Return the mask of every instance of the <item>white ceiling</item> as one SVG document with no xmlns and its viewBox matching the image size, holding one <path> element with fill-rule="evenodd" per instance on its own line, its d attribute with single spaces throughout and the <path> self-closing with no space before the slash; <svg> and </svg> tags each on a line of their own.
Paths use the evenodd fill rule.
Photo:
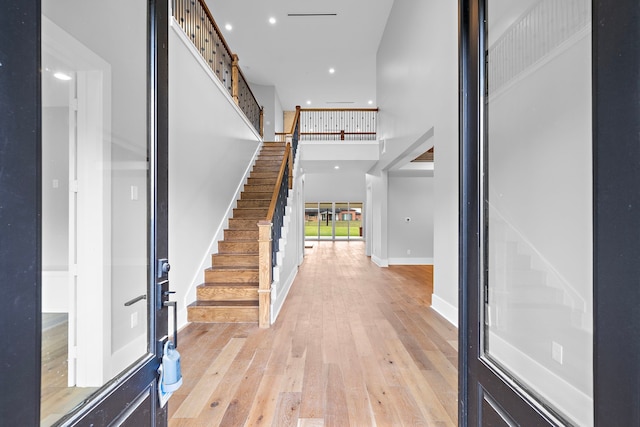
<svg viewBox="0 0 640 427">
<path fill-rule="evenodd" d="M 357 108 L 370 107 L 368 100 L 376 107 L 376 53 L 394 0 L 205 0 L 232 51 L 239 56 L 240 66 L 246 78 L 252 83 L 275 86 L 284 110 L 293 110 L 296 105 L 312 108 Z M 335 14 L 335 16 L 289 16 L 289 14 Z M 234 27 L 230 32 L 224 28 L 227 23 Z M 277 22 L 272 25 L 267 21 L 273 16 Z M 334 74 L 329 73 L 330 68 L 336 69 Z"/>
</svg>

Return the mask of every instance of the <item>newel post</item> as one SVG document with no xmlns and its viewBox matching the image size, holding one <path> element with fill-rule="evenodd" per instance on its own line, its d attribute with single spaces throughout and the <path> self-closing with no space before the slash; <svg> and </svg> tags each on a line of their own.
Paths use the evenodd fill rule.
<svg viewBox="0 0 640 427">
<path fill-rule="evenodd" d="M 232 54 L 232 74 L 231 78 L 232 80 L 232 97 L 237 105 L 239 105 L 239 84 L 238 86 L 239 78 L 239 69 L 238 67 L 239 59 L 237 54 Z"/>
<path fill-rule="evenodd" d="M 264 138 L 264 108 L 262 105 L 260 109 L 259 120 L 259 126 L 260 136 Z"/>
<path fill-rule="evenodd" d="M 271 256 L 272 252 L 271 246 L 272 244 L 271 236 L 272 222 L 264 220 L 258 222 L 259 234 L 258 238 L 259 252 L 259 287 L 258 291 L 259 303 L 259 328 L 270 328 L 270 323 L 271 284 L 272 264 Z"/>
</svg>

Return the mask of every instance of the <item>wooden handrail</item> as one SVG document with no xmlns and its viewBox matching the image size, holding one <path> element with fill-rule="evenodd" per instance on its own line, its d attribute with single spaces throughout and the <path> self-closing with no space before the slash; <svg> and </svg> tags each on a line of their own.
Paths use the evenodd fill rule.
<svg viewBox="0 0 640 427">
<path fill-rule="evenodd" d="M 278 174 L 278 178 L 274 189 L 269 207 L 267 214 L 266 221 L 272 222 L 274 215 L 281 184 L 284 177 L 284 172 L 288 162 L 290 154 L 291 148 L 290 144 L 286 144 L 285 153 Z"/>
<path fill-rule="evenodd" d="M 205 60 L 209 59 L 209 65 L 230 94 L 235 103 L 240 107 L 262 137 L 258 113 L 255 113 L 255 118 L 250 117 L 257 111 L 262 110 L 250 86 L 239 65 L 238 55 L 234 54 L 223 35 L 205 1 L 206 0 L 198 0 L 197 4 L 194 0 L 173 0 L 173 15 L 177 20 L 180 15 L 179 24 L 196 47 Z M 220 63 L 223 69 L 222 74 L 219 73 L 218 65 L 213 63 L 208 56 L 211 52 L 204 53 L 205 48 L 198 44 L 207 43 L 212 39 L 216 39 L 216 43 L 220 42 L 214 49 L 213 55 L 218 55 L 215 50 L 230 60 L 228 63 L 225 57 L 224 64 Z M 242 80 L 243 95 L 248 91 L 251 99 L 247 98 L 247 103 L 240 106 L 240 92 L 239 85 Z M 225 73 L 228 66 L 230 70 L 230 82 L 226 81 Z M 197 9 L 198 17 L 192 12 Z M 216 34 L 213 38 L 209 37 L 207 33 L 211 35 Z M 185 7 L 188 14 L 184 14 Z"/>
<path fill-rule="evenodd" d="M 296 106 L 296 111 L 292 124 L 292 128 L 290 132 L 287 134 L 294 134 L 296 126 L 296 124 L 299 120 L 300 116 L 301 108 L 300 106 Z"/>
<path fill-rule="evenodd" d="M 300 135 L 374 135 L 378 133 L 376 132 L 350 132 L 338 131 L 336 132 L 300 132 Z"/>
<path fill-rule="evenodd" d="M 259 106 L 257 99 L 252 91 L 247 79 L 246 78 L 243 73 L 240 66 L 238 66 L 238 72 L 240 76 L 246 84 L 247 89 L 248 87 L 249 92 L 253 98 L 253 99 L 255 102 L 255 104 Z"/>
<path fill-rule="evenodd" d="M 224 37 L 211 13 L 204 0 L 197 0 L 202 7 L 211 23 L 213 24 L 215 30 L 223 44 L 228 54 L 229 54 L 231 58 L 233 54 Z"/>
<path fill-rule="evenodd" d="M 320 108 L 301 108 L 300 106 L 296 106 L 296 112 L 292 124 L 292 129 L 288 132 L 275 132 L 275 135 L 285 137 L 294 133 L 296 124 L 299 120 L 301 112 L 347 112 L 351 111 L 356 112 L 378 112 L 379 108 L 330 108 L 326 109 Z M 301 132 L 300 135 L 341 135 L 341 132 L 331 133 L 330 132 L 326 133 L 318 132 L 320 133 Z M 344 132 L 343 135 L 374 135 L 378 132 Z"/>
</svg>

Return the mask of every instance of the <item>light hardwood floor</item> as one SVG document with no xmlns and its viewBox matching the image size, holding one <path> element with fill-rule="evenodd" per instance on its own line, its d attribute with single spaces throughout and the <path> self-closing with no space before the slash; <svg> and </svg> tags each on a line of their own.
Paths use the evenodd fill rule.
<svg viewBox="0 0 640 427">
<path fill-rule="evenodd" d="M 40 410 L 41 422 L 41 427 L 47 427 L 52 425 L 97 389 L 95 388 L 67 387 L 68 360 L 67 356 L 68 336 L 68 324 L 66 316 L 63 316 L 64 320 L 51 326 L 43 324 L 42 341 L 41 364 L 41 406 Z M 43 313 L 43 323 L 45 319 L 52 318 L 57 315 Z"/>
<path fill-rule="evenodd" d="M 457 426 L 457 330 L 430 308 L 432 288 L 432 266 L 395 266 L 380 269 L 364 254 L 364 242 L 313 242 L 313 248 L 305 250 L 305 259 L 277 321 L 270 329 L 260 329 L 250 324 L 190 324 L 179 334 L 184 384 L 169 401 L 169 426 L 402 426 Z"/>
</svg>

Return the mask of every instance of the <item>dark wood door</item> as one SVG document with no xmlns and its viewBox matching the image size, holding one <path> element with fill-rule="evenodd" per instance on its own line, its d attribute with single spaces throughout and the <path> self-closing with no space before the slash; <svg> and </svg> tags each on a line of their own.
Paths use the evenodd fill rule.
<svg viewBox="0 0 640 427">
<path fill-rule="evenodd" d="M 510 2 L 460 1 L 460 125 L 461 137 L 460 212 L 460 425 L 528 425 L 637 425 L 640 421 L 640 385 L 637 358 L 640 342 L 636 329 L 640 299 L 637 283 L 640 252 L 638 202 L 640 195 L 640 86 L 640 52 L 637 41 L 640 31 L 640 4 L 635 1 L 551 1 Z"/>
<path fill-rule="evenodd" d="M 84 87 L 101 90 L 99 98 L 106 101 L 97 122 L 85 117 L 98 117 L 94 108 L 77 105 L 69 110 L 72 115 L 84 108 L 85 121 L 114 133 L 104 133 L 103 146 L 104 176 L 109 183 L 100 189 L 107 199 L 105 211 L 116 212 L 109 219 L 108 253 L 113 274 L 114 284 L 120 276 L 116 268 L 118 245 L 129 240 L 116 235 L 129 218 L 118 218 L 118 198 L 110 194 L 117 189 L 117 179 L 126 175 L 128 185 L 136 179 L 127 195 L 132 203 L 139 202 L 136 208 L 140 219 L 133 230 L 140 236 L 143 257 L 136 260 L 143 303 L 143 342 L 138 356 L 114 373 L 106 371 L 100 384 L 89 388 L 91 393 L 76 407 L 47 420 L 47 424 L 66 425 L 167 425 L 166 407 L 161 409 L 157 393 L 158 369 L 168 329 L 167 301 L 169 288 L 168 274 L 160 261 L 168 257 L 168 243 L 168 3 L 162 0 L 148 0 L 129 4 L 142 14 L 134 28 L 125 26 L 118 30 L 127 38 L 127 31 L 135 31 L 143 51 L 139 82 L 141 138 L 129 141 L 116 131 L 123 117 L 117 117 L 117 105 L 131 101 L 115 99 L 126 76 L 117 69 L 118 60 L 110 57 L 99 24 L 90 30 L 95 31 L 85 50 L 106 65 L 97 74 L 88 61 L 74 69 L 68 80 L 84 76 L 83 84 L 97 75 L 98 85 Z M 0 399 L 0 417 L 6 425 L 41 425 L 41 355 L 43 295 L 42 263 L 43 253 L 43 164 L 52 160 L 43 157 L 43 107 L 51 107 L 51 96 L 42 94 L 44 74 L 50 70 L 42 64 L 46 52 L 41 43 L 43 21 L 61 37 L 81 39 L 79 33 L 67 28 L 58 29 L 55 13 L 70 14 L 75 22 L 91 20 L 84 14 L 92 6 L 81 1 L 73 11 L 55 10 L 62 5 L 31 0 L 0 6 L 0 191 L 0 265 L 2 269 L 4 298 L 10 302 L 0 314 L 3 326 L 2 339 L 10 349 L 5 354 L 0 372 L 5 390 Z M 141 157 L 141 161 L 131 160 L 137 175 L 122 166 L 132 152 Z M 118 330 L 103 335 L 104 342 L 116 342 Z M 118 300 L 109 309 L 112 314 L 124 305 Z M 89 138 L 76 137 L 78 144 L 89 145 Z M 116 356 L 103 366 L 116 366 Z M 131 330 L 138 317 L 131 316 Z M 74 61 L 67 56 L 65 65 L 71 65 Z M 95 99 L 93 90 L 85 99 Z M 74 94 L 81 83 L 74 83 Z M 42 16 L 46 8 L 49 16 Z"/>
</svg>

